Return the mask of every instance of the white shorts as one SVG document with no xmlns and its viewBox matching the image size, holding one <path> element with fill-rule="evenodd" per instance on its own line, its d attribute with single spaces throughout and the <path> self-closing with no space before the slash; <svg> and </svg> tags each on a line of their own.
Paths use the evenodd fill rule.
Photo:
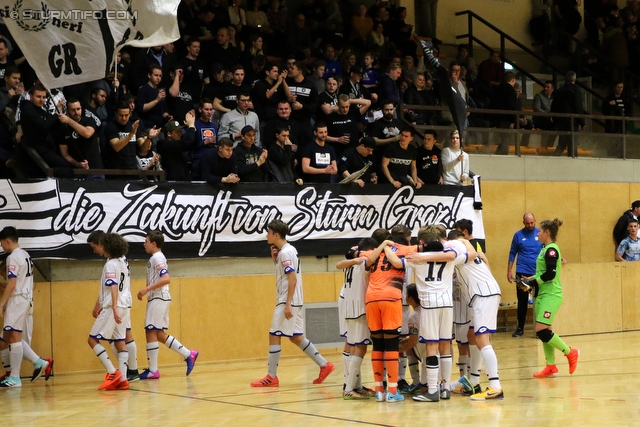
<svg viewBox="0 0 640 427">
<path fill-rule="evenodd" d="M 4 324 L 3 331 L 9 331 L 24 332 L 27 328 L 27 318 L 29 317 L 29 313 L 32 307 L 32 302 L 20 295 L 16 296 L 11 296 L 7 302 L 4 317 Z"/>
<path fill-rule="evenodd" d="M 339 324 L 340 335 L 343 339 L 347 337 L 347 332 L 348 328 L 347 326 L 347 322 L 345 318 L 346 314 L 346 308 L 345 310 L 346 300 L 343 298 L 339 298 L 338 302 Z"/>
<path fill-rule="evenodd" d="M 421 311 L 419 333 L 419 342 L 423 343 L 428 342 L 451 341 L 452 337 L 452 307 L 432 308 L 427 309 L 423 307 Z"/>
<path fill-rule="evenodd" d="M 26 342 L 28 345 L 32 345 L 31 344 L 33 333 L 33 305 L 32 305 L 29 310 L 28 314 L 25 321 L 25 328 L 22 333 L 22 340 Z"/>
<path fill-rule="evenodd" d="M 400 335 L 402 337 L 408 336 L 409 332 L 408 323 L 409 316 L 410 316 L 412 311 L 411 310 L 409 305 L 403 305 L 402 308 L 402 327 Z"/>
<path fill-rule="evenodd" d="M 370 332 L 367 323 L 366 317 L 364 315 L 356 319 L 346 319 L 347 329 L 347 343 L 350 345 L 371 345 Z"/>
<path fill-rule="evenodd" d="M 147 302 L 145 322 L 145 330 L 166 330 L 169 326 L 169 309 L 172 302 L 159 299 L 155 299 Z"/>
<path fill-rule="evenodd" d="M 472 323 L 474 328 L 474 333 L 477 335 L 489 333 L 495 333 L 497 328 L 497 314 L 499 307 L 500 299 L 500 295 L 496 295 L 487 297 L 475 296 L 472 301 L 473 315 L 473 319 Z"/>
<path fill-rule="evenodd" d="M 275 308 L 270 329 L 270 335 L 292 337 L 296 335 L 303 335 L 304 331 L 304 324 L 303 307 L 292 307 L 293 317 L 289 319 L 285 318 L 284 312 L 286 304 L 278 304 Z"/>
<path fill-rule="evenodd" d="M 129 324 L 130 318 L 130 308 L 118 308 L 118 312 L 122 320 L 120 324 L 115 321 L 111 307 L 103 308 L 96 319 L 90 332 L 90 337 L 100 340 L 118 341 L 125 340 L 126 332 L 126 325 Z"/>
<path fill-rule="evenodd" d="M 463 324 L 454 324 L 455 334 L 455 339 L 457 343 L 462 344 L 467 344 L 469 343 L 467 335 L 468 330 L 474 328 L 471 322 Z"/>
</svg>

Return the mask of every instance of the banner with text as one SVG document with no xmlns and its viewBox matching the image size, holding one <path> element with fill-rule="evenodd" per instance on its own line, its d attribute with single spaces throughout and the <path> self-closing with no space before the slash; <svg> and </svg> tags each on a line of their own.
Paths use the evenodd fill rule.
<svg viewBox="0 0 640 427">
<path fill-rule="evenodd" d="M 169 258 L 225 257 L 251 257 L 270 256 L 266 238 L 266 226 L 272 219 L 281 219 L 290 225 L 290 235 L 286 238 L 295 245 L 301 255 L 321 255 L 343 254 L 361 238 L 370 236 L 373 230 L 381 227 L 389 229 L 398 224 L 408 225 L 415 237 L 419 228 L 424 225 L 441 224 L 450 230 L 456 221 L 464 218 L 473 220 L 475 238 L 484 239 L 482 211 L 474 209 L 474 187 L 430 186 L 417 190 L 409 186 L 396 189 L 389 185 L 373 185 L 362 188 L 354 185 L 329 185 L 301 186 L 281 184 L 258 184 L 214 185 L 194 183 L 147 183 L 143 182 L 50 180 L 28 183 L 16 183 L 0 179 L 0 227 L 13 226 L 19 230 L 21 246 L 35 258 L 61 258 L 84 259 L 95 258 L 86 241 L 88 234 L 96 230 L 119 233 L 130 242 L 129 259 L 147 259 L 142 243 L 148 230 L 160 230 L 165 236 L 164 254 Z"/>
</svg>

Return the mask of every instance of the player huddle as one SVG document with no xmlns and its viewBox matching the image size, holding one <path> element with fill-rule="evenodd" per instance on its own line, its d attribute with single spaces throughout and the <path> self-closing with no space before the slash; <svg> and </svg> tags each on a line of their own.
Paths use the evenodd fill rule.
<svg viewBox="0 0 640 427">
<path fill-rule="evenodd" d="M 376 401 L 397 402 L 405 400 L 403 394 L 412 394 L 415 401 L 432 402 L 450 398 L 452 392 L 471 396 L 472 400 L 496 399 L 504 396 L 498 375 L 498 362 L 489 338 L 496 330 L 497 313 L 500 300 L 500 287 L 489 270 L 486 257 L 472 246 L 461 231 L 454 230 L 445 238 L 446 228 L 437 225 L 422 227 L 418 233 L 419 245 L 410 245 L 411 231 L 407 226 L 396 226 L 390 231 L 378 228 L 370 238 L 362 239 L 357 248 L 352 248 L 336 267 L 345 270 L 345 280 L 340 299 L 341 324 L 346 340 L 344 359 L 346 376 L 343 396 L 345 400 L 367 399 L 375 395 Z M 452 383 L 452 343 L 454 322 L 459 325 L 456 332 L 459 343 L 471 343 L 469 366 L 461 369 L 462 377 Z M 362 387 L 360 369 L 368 344 L 372 344 L 371 358 L 375 383 L 375 391 Z M 480 386 L 480 370 L 483 361 L 490 385 L 483 392 Z M 472 234 L 472 223 L 468 220 L 456 222 L 456 228 L 467 230 L 467 238 Z M 412 384 L 403 379 L 408 362 Z M 454 299 L 454 273 L 456 273 L 458 290 Z"/>
</svg>

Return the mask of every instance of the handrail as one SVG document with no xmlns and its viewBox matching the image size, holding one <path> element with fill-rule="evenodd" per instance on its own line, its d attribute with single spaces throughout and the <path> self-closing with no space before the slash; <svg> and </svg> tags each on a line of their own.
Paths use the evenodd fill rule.
<svg viewBox="0 0 640 427">
<path fill-rule="evenodd" d="M 24 142 L 21 146 L 46 176 L 50 178 L 54 177 L 53 171 L 34 148 Z"/>
<path fill-rule="evenodd" d="M 468 15 L 468 33 L 463 35 L 456 36 L 456 39 L 469 38 L 469 55 L 473 56 L 473 42 L 475 41 L 486 49 L 491 50 L 492 48 L 473 35 L 473 18 L 482 23 L 492 30 L 500 35 L 500 54 L 502 59 L 506 61 L 506 55 L 505 40 L 507 40 L 552 69 L 554 86 L 557 86 L 558 72 L 561 76 L 565 74 L 562 70 L 521 43 L 478 15 L 474 12 L 469 10 L 455 12 L 455 16 Z M 576 84 L 601 101 L 605 98 L 589 87 L 576 80 Z M 540 85 L 542 82 L 520 67 L 515 64 L 511 63 L 515 68 Z"/>
<path fill-rule="evenodd" d="M 166 178 L 164 170 L 148 170 L 126 169 L 74 169 L 73 171 L 75 175 L 121 175 L 128 176 L 151 177 L 157 177 L 159 181 L 165 181 Z"/>
</svg>

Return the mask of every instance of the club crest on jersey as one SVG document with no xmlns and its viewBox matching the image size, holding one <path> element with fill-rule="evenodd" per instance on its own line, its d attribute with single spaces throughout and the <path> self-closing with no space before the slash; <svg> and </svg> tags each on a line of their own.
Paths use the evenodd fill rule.
<svg viewBox="0 0 640 427">
<path fill-rule="evenodd" d="M 551 249 L 549 252 L 549 256 L 555 257 L 557 256 L 557 252 L 555 250 Z"/>
<path fill-rule="evenodd" d="M 115 279 L 116 277 L 116 273 L 114 272 L 107 272 L 105 275 L 105 279 Z"/>
<path fill-rule="evenodd" d="M 10 264 L 7 269 L 10 272 L 15 273 L 17 270 L 17 266 L 12 264 Z"/>
<path fill-rule="evenodd" d="M 293 265 L 292 260 L 286 259 L 281 262 L 282 267 L 292 266 Z"/>
<path fill-rule="evenodd" d="M 166 264 L 162 263 L 163 264 L 159 264 L 156 266 L 156 270 L 158 271 L 162 271 L 162 270 L 167 268 Z"/>
<path fill-rule="evenodd" d="M 543 316 L 546 320 L 547 319 L 551 318 L 551 312 L 547 311 L 545 311 Z"/>
</svg>

